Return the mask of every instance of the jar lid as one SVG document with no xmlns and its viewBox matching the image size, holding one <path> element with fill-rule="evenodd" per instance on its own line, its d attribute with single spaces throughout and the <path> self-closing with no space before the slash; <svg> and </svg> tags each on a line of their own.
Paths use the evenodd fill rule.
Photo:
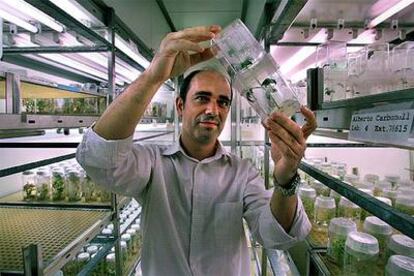
<svg viewBox="0 0 414 276">
<path fill-rule="evenodd" d="M 398 254 L 414 257 L 414 240 L 409 237 L 405 235 L 400 234 L 396 234 L 391 236 L 388 244 L 388 248 Z"/>
<path fill-rule="evenodd" d="M 409 207 L 414 207 L 414 198 L 410 196 L 403 194 L 399 194 L 396 199 L 395 204 L 401 205 Z"/>
<path fill-rule="evenodd" d="M 70 177 L 79 177 L 79 175 L 80 175 L 78 171 L 74 170 L 68 170 L 67 172 Z"/>
<path fill-rule="evenodd" d="M 385 180 L 392 182 L 398 182 L 400 180 L 400 176 L 399 175 L 389 174 L 391 175 L 386 175 L 384 176 Z"/>
<path fill-rule="evenodd" d="M 112 230 L 114 229 L 114 225 L 115 224 L 111 223 L 107 225 L 107 229 L 108 228 Z"/>
<path fill-rule="evenodd" d="M 399 193 L 395 190 L 390 189 L 386 188 L 388 189 L 383 189 L 383 195 L 386 197 L 392 198 L 396 198 L 398 194 Z"/>
<path fill-rule="evenodd" d="M 351 249 L 351 250 L 366 254 L 373 255 L 375 255 L 379 253 L 379 247 L 378 240 L 373 236 L 369 234 L 355 231 L 349 233 L 346 240 L 345 246 Z"/>
<path fill-rule="evenodd" d="M 322 167 L 327 168 L 331 167 L 331 163 L 329 162 L 323 162 L 319 165 Z"/>
<path fill-rule="evenodd" d="M 34 171 L 30 170 L 25 170 L 27 171 L 23 171 L 22 174 L 25 175 L 30 175 L 34 174 Z"/>
<path fill-rule="evenodd" d="M 129 234 L 123 234 L 121 237 L 122 240 L 129 241 L 131 239 L 131 235 Z"/>
<path fill-rule="evenodd" d="M 390 206 L 392 206 L 392 202 L 391 199 L 384 197 L 374 197 L 379 200 L 384 203 Z"/>
<path fill-rule="evenodd" d="M 414 258 L 406 256 L 400 255 L 392 255 L 388 260 L 386 267 L 387 276 L 388 275 L 395 276 L 393 275 L 399 276 L 414 275 Z"/>
<path fill-rule="evenodd" d="M 357 231 L 356 223 L 350 219 L 349 218 L 337 217 L 339 218 L 334 218 L 330 220 L 329 227 L 329 232 L 342 235 L 344 236 L 348 235 L 348 233 L 355 231 Z"/>
<path fill-rule="evenodd" d="M 109 253 L 106 257 L 106 261 L 113 262 L 115 262 L 115 253 Z"/>
<path fill-rule="evenodd" d="M 132 224 L 131 227 L 131 229 L 139 230 L 140 229 L 140 225 L 138 224 Z"/>
<path fill-rule="evenodd" d="M 80 261 L 86 261 L 90 259 L 90 254 L 86 252 L 84 252 L 77 255 L 77 260 Z"/>
<path fill-rule="evenodd" d="M 307 186 L 301 186 L 300 188 L 299 186 L 298 193 L 301 198 L 302 196 L 305 197 L 313 199 L 316 198 L 316 192 L 314 188 Z"/>
<path fill-rule="evenodd" d="M 92 246 L 88 246 L 86 250 L 88 252 L 86 253 L 92 254 L 96 253 L 98 250 L 98 246 L 94 245 L 90 245 Z"/>
<path fill-rule="evenodd" d="M 359 188 L 357 189 L 363 192 L 372 196 L 374 195 L 373 190 L 371 189 L 361 188 Z"/>
<path fill-rule="evenodd" d="M 390 182 L 385 180 L 380 180 L 382 181 L 378 181 L 376 184 L 376 186 L 382 189 L 391 189 L 392 187 L 391 183 Z"/>
<path fill-rule="evenodd" d="M 364 220 L 363 227 L 364 230 L 369 233 L 376 234 L 387 235 L 391 235 L 393 230 L 391 226 L 380 219 L 374 216 L 369 216 Z"/>
<path fill-rule="evenodd" d="M 136 234 L 137 230 L 132 228 L 131 228 L 127 230 L 126 233 L 131 235 L 131 236 Z"/>
<path fill-rule="evenodd" d="M 106 229 L 103 229 L 101 233 L 105 235 L 111 235 L 113 232 L 113 230 L 109 228 L 104 228 Z"/>
<path fill-rule="evenodd" d="M 342 196 L 341 197 L 339 202 L 339 206 L 341 207 L 352 208 L 356 209 L 360 208 L 360 207 L 352 202 L 348 199 Z"/>
<path fill-rule="evenodd" d="M 375 183 L 379 181 L 379 176 L 375 174 L 367 174 L 364 176 L 364 180 L 372 183 Z"/>
<path fill-rule="evenodd" d="M 315 201 L 315 208 L 318 207 L 329 209 L 333 209 L 336 207 L 335 203 L 335 199 L 331 197 L 322 196 L 318 196 Z"/>
</svg>

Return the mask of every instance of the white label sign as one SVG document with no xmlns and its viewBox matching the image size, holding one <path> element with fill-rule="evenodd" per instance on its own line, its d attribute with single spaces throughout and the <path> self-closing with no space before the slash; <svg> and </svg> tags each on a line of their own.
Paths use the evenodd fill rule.
<svg viewBox="0 0 414 276">
<path fill-rule="evenodd" d="M 408 110 L 404 110 L 384 112 L 367 113 L 359 114 L 355 114 L 352 116 L 349 135 L 349 140 L 354 140 L 374 142 L 383 142 L 387 143 L 398 144 L 407 142 L 411 131 L 413 120 L 414 112 L 413 108 Z"/>
</svg>

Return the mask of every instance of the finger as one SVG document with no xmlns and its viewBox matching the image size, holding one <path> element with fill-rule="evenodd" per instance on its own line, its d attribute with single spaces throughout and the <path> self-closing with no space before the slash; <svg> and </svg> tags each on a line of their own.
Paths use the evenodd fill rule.
<svg viewBox="0 0 414 276">
<path fill-rule="evenodd" d="M 293 152 L 298 155 L 301 155 L 304 147 L 304 143 L 301 143 L 296 140 L 288 131 L 281 126 L 275 122 L 271 120 L 270 119 L 268 123 L 270 130 L 268 135 L 272 134 L 277 137 L 290 147 Z"/>
<path fill-rule="evenodd" d="M 303 133 L 299 125 L 292 121 L 292 120 L 282 113 L 278 112 L 275 112 L 270 115 L 270 120 L 268 120 L 269 122 L 273 120 L 274 121 L 279 125 L 281 126 L 297 140 L 300 144 L 304 144 L 305 140 L 303 136 Z"/>
<path fill-rule="evenodd" d="M 282 153 L 282 155 L 290 159 L 299 160 L 301 157 L 302 156 L 296 153 L 282 140 L 274 134 L 273 133 L 269 133 L 269 139 L 271 139 L 272 143 L 273 143 L 277 146 L 278 150 Z"/>
<path fill-rule="evenodd" d="M 305 116 L 306 122 L 302 127 L 302 129 L 305 139 L 309 137 L 312 132 L 317 128 L 317 122 L 316 118 L 314 114 L 311 110 L 304 106 L 302 106 L 301 109 L 301 113 Z"/>
<path fill-rule="evenodd" d="M 214 38 L 216 34 L 221 29 L 219 26 L 213 25 L 215 26 L 201 26 L 192 28 L 188 28 L 177 32 L 171 33 L 169 36 L 170 39 L 183 39 L 190 40 L 196 42 L 198 42 L 208 40 Z"/>
<path fill-rule="evenodd" d="M 175 40 L 170 42 L 168 46 L 168 50 L 170 50 L 180 52 L 185 52 L 192 51 L 200 53 L 204 51 L 204 48 L 199 45 L 199 44 L 186 40 Z"/>
<path fill-rule="evenodd" d="M 205 61 L 214 57 L 215 55 L 211 50 L 211 48 L 207 48 L 209 49 L 205 49 L 203 52 L 190 55 L 191 63 L 190 62 L 191 66 L 192 66 L 198 63 Z"/>
</svg>

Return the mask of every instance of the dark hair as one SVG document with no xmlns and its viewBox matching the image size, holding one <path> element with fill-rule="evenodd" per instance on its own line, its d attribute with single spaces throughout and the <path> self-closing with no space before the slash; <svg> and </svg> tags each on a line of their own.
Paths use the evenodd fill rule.
<svg viewBox="0 0 414 276">
<path fill-rule="evenodd" d="M 192 79 L 198 74 L 202 72 L 209 71 L 207 70 L 195 70 L 185 77 L 180 85 L 179 96 L 183 101 L 184 104 L 186 100 L 186 96 L 190 87 Z M 232 101 L 233 95 L 232 86 L 232 82 L 230 78 L 230 91 L 231 89 L 230 101 Z M 219 71 L 215 71 L 213 72 L 217 72 Z"/>
</svg>

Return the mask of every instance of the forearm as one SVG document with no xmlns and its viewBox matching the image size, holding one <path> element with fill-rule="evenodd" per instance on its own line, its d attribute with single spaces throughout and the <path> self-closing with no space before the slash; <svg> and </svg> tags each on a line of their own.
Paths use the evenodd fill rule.
<svg viewBox="0 0 414 276">
<path fill-rule="evenodd" d="M 95 132 L 102 137 L 108 140 L 113 140 L 122 139 L 131 136 L 134 132 L 136 126 L 144 113 L 147 106 L 150 102 L 152 98 L 162 84 L 163 83 L 157 83 L 151 82 L 145 72 L 128 86 L 126 90 L 111 103 L 99 119 L 94 127 Z"/>
<path fill-rule="evenodd" d="M 270 203 L 271 210 L 273 215 L 286 232 L 289 232 L 295 217 L 298 201 L 296 195 L 288 196 L 284 196 L 279 192 L 275 190 L 273 193 Z"/>
</svg>

